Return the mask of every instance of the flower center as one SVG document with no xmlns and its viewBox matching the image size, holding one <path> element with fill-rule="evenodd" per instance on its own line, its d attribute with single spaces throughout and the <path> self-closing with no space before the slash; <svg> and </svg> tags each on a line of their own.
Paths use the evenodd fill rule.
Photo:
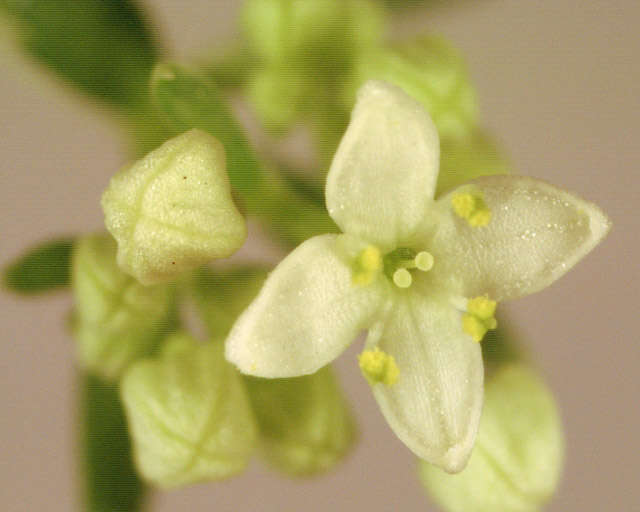
<svg viewBox="0 0 640 512">
<path fill-rule="evenodd" d="M 411 271 L 415 270 L 427 272 L 434 266 L 434 259 L 430 252 L 424 251 L 418 251 L 408 248 L 399 248 L 383 256 L 384 266 L 384 273 L 392 280 L 394 284 L 400 288 L 406 288 L 410 287 L 413 281 L 413 277 Z"/>
</svg>

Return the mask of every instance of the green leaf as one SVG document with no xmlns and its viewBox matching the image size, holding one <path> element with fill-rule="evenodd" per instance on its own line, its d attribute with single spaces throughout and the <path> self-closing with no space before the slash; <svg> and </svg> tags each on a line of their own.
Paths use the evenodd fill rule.
<svg viewBox="0 0 640 512">
<path fill-rule="evenodd" d="M 233 116 L 222 94 L 215 84 L 198 74 L 169 63 L 164 63 L 156 66 L 152 76 L 151 85 L 152 94 L 156 105 L 166 118 L 172 128 L 179 132 L 183 132 L 193 128 L 198 128 L 207 132 L 219 139 L 224 145 L 227 156 L 227 169 L 232 186 L 244 195 L 253 193 L 259 184 L 261 175 L 259 163 L 242 129 Z"/>
<path fill-rule="evenodd" d="M 5 267 L 3 274 L 4 286 L 14 292 L 29 295 L 34 295 L 68 286 L 70 281 L 70 261 L 73 244 L 73 238 L 63 238 L 46 242 L 31 249 Z"/>
<path fill-rule="evenodd" d="M 81 416 L 81 467 L 82 489 L 86 512 L 133 512 L 141 510 L 147 489 L 136 473 L 133 463 L 129 435 L 122 405 L 116 385 L 105 383 L 99 379 L 84 373 L 81 377 L 81 394 L 80 398 Z"/>
<path fill-rule="evenodd" d="M 75 85 L 91 96 L 120 107 L 135 108 L 145 101 L 147 95 L 146 86 L 149 74 L 158 53 L 153 36 L 145 21 L 142 11 L 130 0 L 30 0 L 4 0 L 0 5 L 15 24 L 19 36 L 26 52 L 33 58 L 67 81 Z"/>
</svg>

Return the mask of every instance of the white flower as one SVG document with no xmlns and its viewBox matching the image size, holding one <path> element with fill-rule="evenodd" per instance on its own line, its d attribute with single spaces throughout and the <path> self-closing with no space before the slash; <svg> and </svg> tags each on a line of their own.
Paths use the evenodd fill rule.
<svg viewBox="0 0 640 512">
<path fill-rule="evenodd" d="M 397 88 L 382 82 L 369 82 L 361 89 L 350 125 L 335 155 L 327 180 L 326 195 L 329 213 L 345 234 L 317 236 L 300 245 L 275 268 L 257 298 L 241 316 L 227 339 L 226 356 L 243 372 L 264 377 L 288 377 L 312 373 L 335 359 L 364 328 L 370 330 L 360 365 L 389 424 L 401 440 L 420 457 L 453 473 L 464 468 L 474 442 L 482 407 L 483 375 L 480 341 L 486 330 L 497 326 L 493 315 L 497 301 L 523 296 L 546 287 L 571 268 L 604 237 L 610 225 L 607 217 L 594 205 L 535 179 L 505 175 L 479 178 L 434 201 L 439 158 L 439 143 L 436 130 L 425 109 Z"/>
</svg>

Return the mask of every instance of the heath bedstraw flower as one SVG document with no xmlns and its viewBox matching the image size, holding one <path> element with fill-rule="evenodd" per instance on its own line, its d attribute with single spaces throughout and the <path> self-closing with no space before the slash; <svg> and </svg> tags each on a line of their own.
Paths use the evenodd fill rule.
<svg viewBox="0 0 640 512">
<path fill-rule="evenodd" d="M 606 216 L 594 205 L 530 177 L 485 176 L 456 188 L 434 201 L 439 159 L 438 133 L 425 109 L 395 86 L 373 81 L 362 87 L 348 128 L 337 151 L 327 179 L 326 197 L 329 213 L 345 234 L 324 234 L 307 240 L 283 260 L 269 277 L 259 295 L 238 320 L 227 340 L 226 357 L 244 372 L 263 377 L 286 377 L 313 373 L 339 355 L 363 328 L 369 330 L 365 350 L 359 361 L 385 417 L 399 438 L 418 456 L 453 473 L 464 468 L 475 439 L 482 406 L 483 374 L 480 341 L 487 330 L 495 327 L 494 311 L 498 301 L 526 295 L 548 286 L 570 268 L 602 239 L 610 226 Z"/>
</svg>

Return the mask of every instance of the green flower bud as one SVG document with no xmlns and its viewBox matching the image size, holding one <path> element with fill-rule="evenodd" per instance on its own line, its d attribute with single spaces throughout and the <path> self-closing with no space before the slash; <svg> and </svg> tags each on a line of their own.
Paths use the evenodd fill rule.
<svg viewBox="0 0 640 512">
<path fill-rule="evenodd" d="M 441 195 L 475 178 L 482 176 L 510 173 L 509 165 L 503 157 L 493 141 L 487 136 L 476 129 L 463 138 L 445 138 L 440 140 L 440 169 L 437 182 L 436 197 Z"/>
<path fill-rule="evenodd" d="M 347 89 L 347 99 L 349 106 L 353 105 L 357 90 L 367 81 L 373 79 L 383 80 L 395 84 L 424 105 L 434 122 L 441 138 L 463 136 L 473 128 L 477 120 L 477 108 L 475 94 L 470 82 L 466 67 L 460 54 L 442 38 L 424 36 L 419 39 L 401 43 L 391 47 L 377 48 L 361 55 L 355 67 L 354 79 Z"/>
<path fill-rule="evenodd" d="M 467 467 L 460 473 L 451 475 L 425 462 L 421 462 L 421 476 L 424 484 L 436 502 L 449 512 L 536 512 L 553 494 L 560 476 L 563 456 L 563 442 L 562 429 L 557 409 L 551 393 L 536 374 L 522 365 L 510 365 L 498 371 L 486 386 L 485 403 L 477 440 Z"/>
<path fill-rule="evenodd" d="M 225 166 L 224 149 L 218 140 L 203 131 L 194 129 L 168 141 L 139 161 L 114 176 L 102 198 L 106 226 L 118 242 L 117 264 L 144 284 L 153 284 L 173 279 L 185 271 L 195 268 L 215 258 L 228 257 L 242 245 L 246 237 L 246 226 L 243 218 L 234 205 Z"/>
<path fill-rule="evenodd" d="M 253 409 L 259 425 L 262 441 L 262 451 L 267 462 L 281 471 L 294 476 L 310 475 L 330 469 L 344 457 L 353 444 L 356 436 L 355 425 L 348 406 L 342 394 L 338 383 L 328 366 L 314 374 L 296 378 L 284 379 L 264 379 L 245 377 Z"/>
<path fill-rule="evenodd" d="M 285 131 L 302 113 L 305 109 L 305 102 L 313 100 L 305 83 L 305 79 L 303 75 L 289 68 L 274 67 L 260 70 L 249 80 L 247 92 L 250 101 L 260 121 L 270 133 L 279 134 Z"/>
<path fill-rule="evenodd" d="M 75 301 L 75 311 L 72 326 L 77 342 L 78 357 L 82 365 L 92 372 L 106 379 L 116 379 L 132 361 L 147 354 L 153 347 L 168 323 L 172 298 L 172 288 L 167 285 L 146 287 L 121 271 L 116 262 L 116 244 L 110 235 L 93 235 L 79 240 L 75 244 L 72 263 L 72 283 Z"/>
<path fill-rule="evenodd" d="M 316 76 L 309 76 L 309 81 L 318 80 L 318 74 L 335 78 L 335 74 L 343 72 L 349 68 L 357 52 L 372 45 L 381 36 L 383 12 L 377 4 L 368 0 L 248 0 L 245 4 L 243 15 L 244 28 L 250 46 L 255 53 L 265 61 L 267 65 L 284 64 L 296 69 L 314 70 Z"/>
<path fill-rule="evenodd" d="M 246 466 L 254 448 L 256 429 L 244 386 L 236 370 L 224 360 L 224 345 L 217 340 L 202 344 L 182 333 L 170 338 L 158 359 L 141 361 L 132 367 L 122 379 L 121 393 L 132 434 L 136 464 L 141 475 L 151 483 L 164 488 L 169 488 L 201 481 L 222 479 L 241 472 Z"/>
</svg>

